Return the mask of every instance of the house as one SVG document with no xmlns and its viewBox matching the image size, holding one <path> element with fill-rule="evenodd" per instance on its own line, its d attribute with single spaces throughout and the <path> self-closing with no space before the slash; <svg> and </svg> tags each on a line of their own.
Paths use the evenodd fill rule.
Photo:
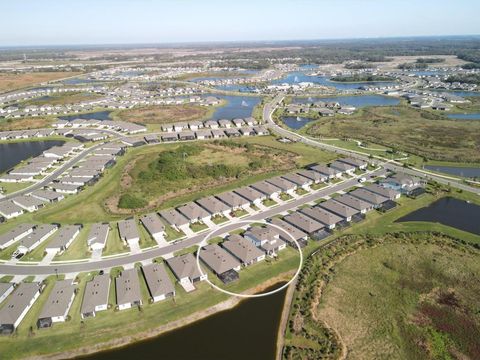
<svg viewBox="0 0 480 360">
<path fill-rule="evenodd" d="M 339 216 L 348 222 L 351 221 L 351 220 L 353 216 L 358 214 L 361 211 L 359 211 L 332 199 L 330 199 L 326 201 L 319 204 L 318 206 Z"/>
<path fill-rule="evenodd" d="M 385 197 L 392 201 L 400 198 L 401 194 L 400 192 L 390 188 L 386 188 L 377 184 L 372 184 L 367 186 L 366 186 L 362 189 L 364 189 L 375 194 Z"/>
<path fill-rule="evenodd" d="M 346 173 L 350 175 L 353 175 L 356 168 L 353 166 L 337 160 L 331 163 L 330 164 L 330 168 L 340 171 L 342 173 Z"/>
<path fill-rule="evenodd" d="M 247 117 L 249 118 L 245 118 L 244 121 L 247 126 L 252 126 L 256 124 L 258 122 L 252 117 Z"/>
<path fill-rule="evenodd" d="M 285 216 L 283 220 L 288 223 L 299 229 L 303 232 L 311 236 L 316 232 L 324 228 L 324 225 L 298 211 Z"/>
<path fill-rule="evenodd" d="M 239 131 L 242 136 L 251 136 L 255 135 L 253 128 L 249 127 L 243 127 L 245 128 L 240 128 Z"/>
<path fill-rule="evenodd" d="M 249 186 L 254 189 L 257 190 L 271 199 L 278 199 L 282 190 L 274 185 L 269 183 L 265 181 L 260 181 Z"/>
<path fill-rule="evenodd" d="M 29 212 L 33 212 L 36 211 L 45 205 L 45 201 L 31 196 L 26 195 L 22 195 L 12 199 L 12 202 Z"/>
<path fill-rule="evenodd" d="M 107 310 L 108 306 L 108 302 L 110 286 L 110 275 L 106 273 L 104 274 L 96 275 L 93 279 L 87 282 L 86 284 L 81 310 L 81 315 L 83 319 L 90 317 L 95 317 L 97 312 Z"/>
<path fill-rule="evenodd" d="M 161 129 L 162 127 L 162 131 L 167 132 L 172 132 L 174 131 L 174 127 L 173 124 L 162 124 Z"/>
<path fill-rule="evenodd" d="M 195 133 L 192 131 L 188 130 L 184 130 L 184 131 L 179 132 L 178 136 L 179 138 L 179 140 L 184 141 L 195 140 Z"/>
<path fill-rule="evenodd" d="M 398 173 L 385 179 L 381 181 L 381 186 L 395 190 L 401 193 L 409 194 L 413 190 L 424 185 L 424 181 L 419 178 L 402 173 Z"/>
<path fill-rule="evenodd" d="M 217 198 L 228 206 L 233 210 L 243 209 L 247 209 L 249 206 L 250 201 L 246 199 L 236 193 L 232 191 L 227 192 L 223 193 L 216 195 L 216 199 Z"/>
<path fill-rule="evenodd" d="M 204 209 L 212 216 L 227 216 L 231 210 L 231 208 L 223 202 L 213 196 L 208 196 L 208 197 L 197 200 L 196 203 Z"/>
<path fill-rule="evenodd" d="M 206 274 L 202 275 L 199 270 L 197 264 L 196 260 L 193 254 L 189 253 L 174 257 L 166 260 L 167 264 L 170 268 L 177 279 L 181 284 L 189 283 L 193 284 L 199 281 L 206 280 L 207 276 Z"/>
<path fill-rule="evenodd" d="M 63 194 L 77 194 L 83 187 L 80 185 L 73 185 L 62 183 L 52 183 L 48 185 L 48 187 L 56 192 Z"/>
<path fill-rule="evenodd" d="M 254 126 L 253 129 L 257 136 L 258 135 L 260 136 L 265 135 L 269 135 L 269 131 L 263 126 Z"/>
<path fill-rule="evenodd" d="M 177 141 L 178 139 L 178 134 L 176 133 L 171 132 L 160 135 L 163 142 L 168 142 Z"/>
<path fill-rule="evenodd" d="M 288 234 L 292 236 L 286 236 L 281 231 L 279 234 L 280 238 L 292 247 L 296 247 L 295 243 L 292 241 L 292 237 L 299 243 L 300 247 L 303 247 L 307 245 L 307 241 L 308 235 L 304 232 L 298 228 L 278 218 L 271 218 L 270 223 L 282 229 Z"/>
<path fill-rule="evenodd" d="M 7 232 L 0 235 L 0 251 L 6 248 L 28 235 L 32 233 L 36 226 L 32 224 L 20 224 L 15 227 Z"/>
<path fill-rule="evenodd" d="M 41 312 L 37 321 L 37 328 L 44 328 L 51 327 L 56 322 L 65 322 L 74 299 L 76 291 L 76 286 L 71 278 L 66 280 L 62 280 L 56 281 L 54 286 Z"/>
<path fill-rule="evenodd" d="M 282 177 L 279 176 L 268 179 L 265 181 L 279 188 L 282 192 L 293 195 L 295 190 L 297 189 L 297 185 L 294 183 Z"/>
<path fill-rule="evenodd" d="M 174 123 L 173 125 L 173 129 L 175 132 L 179 132 L 183 130 L 188 128 L 188 124 L 183 122 L 178 122 L 180 123 Z"/>
<path fill-rule="evenodd" d="M 253 227 L 244 233 L 244 237 L 252 242 L 255 246 L 259 247 L 264 250 L 267 255 L 273 257 L 280 251 L 286 248 L 286 243 L 280 239 L 280 232 L 276 229 L 272 227 Z"/>
<path fill-rule="evenodd" d="M 13 333 L 38 298 L 40 294 L 42 287 L 40 283 L 29 283 L 23 282 L 17 287 L 9 297 L 4 305 L 0 310 L 0 334 L 9 334 Z"/>
<path fill-rule="evenodd" d="M 49 190 L 37 190 L 33 192 L 30 194 L 34 197 L 51 203 L 60 201 L 64 199 L 64 195 L 61 194 L 57 192 Z"/>
<path fill-rule="evenodd" d="M 115 278 L 116 299 L 118 308 L 119 310 L 123 310 L 128 309 L 134 306 L 138 306 L 142 305 L 140 286 L 138 272 L 136 268 L 130 268 L 132 269 L 127 269 L 121 272 L 121 274 Z"/>
<path fill-rule="evenodd" d="M 213 130 L 212 131 L 212 135 L 214 139 L 217 139 L 226 137 L 226 135 L 224 131 L 219 129 L 215 129 Z"/>
<path fill-rule="evenodd" d="M 300 210 L 300 214 L 301 213 L 324 225 L 326 227 L 331 230 L 335 228 L 336 224 L 344 220 L 339 216 L 322 208 L 315 206 L 316 207 L 304 208 Z"/>
<path fill-rule="evenodd" d="M 243 119 L 237 118 L 232 120 L 233 124 L 238 128 L 241 128 L 245 123 Z"/>
<path fill-rule="evenodd" d="M 358 211 L 363 214 L 373 209 L 373 205 L 370 203 L 353 196 L 349 194 L 343 194 L 343 195 L 335 197 L 335 201 L 339 202 L 352 208 Z"/>
<path fill-rule="evenodd" d="M 176 210 L 174 209 L 167 209 L 169 210 L 164 210 L 159 213 L 162 218 L 170 225 L 175 229 L 181 232 L 181 228 L 187 226 L 188 228 L 189 221 L 188 219 Z"/>
<path fill-rule="evenodd" d="M 387 201 L 389 200 L 388 198 L 378 194 L 372 192 L 362 188 L 359 188 L 349 192 L 350 195 L 369 203 L 373 205 L 374 208 L 378 208 Z"/>
<path fill-rule="evenodd" d="M 155 213 L 151 213 L 140 216 L 140 220 L 141 222 L 148 232 L 156 241 L 160 241 L 164 239 L 165 231 L 165 227 L 159 216 Z"/>
<path fill-rule="evenodd" d="M 91 227 L 90 231 L 87 237 L 87 244 L 92 251 L 99 251 L 104 249 L 105 247 L 108 236 L 110 229 L 109 223 L 94 223 Z"/>
<path fill-rule="evenodd" d="M 227 241 L 222 242 L 222 247 L 225 249 L 236 258 L 245 266 L 247 266 L 256 263 L 265 259 L 265 253 L 257 247 L 249 240 L 239 235 L 235 234 L 229 236 Z"/>
<path fill-rule="evenodd" d="M 60 228 L 53 238 L 48 244 L 45 250 L 48 253 L 60 253 L 68 249 L 68 248 L 78 236 L 83 225 L 65 225 Z"/>
<path fill-rule="evenodd" d="M 146 143 L 151 144 L 158 143 L 160 141 L 157 135 L 153 134 L 148 134 L 144 136 L 144 139 Z"/>
<path fill-rule="evenodd" d="M 203 263 L 212 271 L 225 283 L 229 283 L 238 279 L 238 272 L 241 267 L 241 263 L 233 256 L 224 249 L 217 244 L 209 244 L 202 248 L 199 256 Z"/>
<path fill-rule="evenodd" d="M 193 202 L 191 202 L 177 208 L 177 211 L 186 217 L 190 222 L 190 223 L 194 223 L 199 221 L 202 222 L 207 221 L 211 218 L 211 214 L 210 214 L 203 208 L 197 204 Z"/>
<path fill-rule="evenodd" d="M 140 239 L 140 234 L 139 234 L 136 222 L 134 218 L 129 218 L 131 219 L 122 220 L 117 223 L 118 228 L 120 237 L 129 247 L 138 247 Z"/>
<path fill-rule="evenodd" d="M 322 175 L 327 176 L 329 180 L 336 178 L 340 178 L 342 174 L 342 172 L 330 167 L 320 164 L 316 164 L 318 165 L 311 166 L 309 169 L 313 171 L 317 172 Z"/>
<path fill-rule="evenodd" d="M 15 285 L 14 283 L 10 283 L 4 282 L 6 283 L 0 283 L 0 304 L 12 293 L 15 287 Z"/>
<path fill-rule="evenodd" d="M 298 173 L 297 174 L 301 176 L 311 180 L 313 183 L 317 183 L 324 182 L 328 181 L 328 175 L 322 174 L 318 172 L 311 170 L 300 170 L 296 172 Z"/>
<path fill-rule="evenodd" d="M 34 231 L 25 237 L 20 240 L 17 251 L 21 253 L 21 254 L 25 254 L 32 251 L 36 248 L 43 242 L 47 239 L 54 233 L 58 230 L 58 225 L 54 224 L 41 224 L 36 227 Z"/>
<path fill-rule="evenodd" d="M 232 123 L 231 122 L 230 120 L 224 119 L 220 119 L 222 120 L 218 120 L 219 127 L 224 128 L 231 128 Z"/>
<path fill-rule="evenodd" d="M 209 128 L 212 129 L 218 129 L 219 125 L 217 121 L 213 120 L 209 120 L 204 123 L 204 126 Z"/>
<path fill-rule="evenodd" d="M 342 158 L 338 159 L 338 161 L 353 166 L 358 169 L 364 170 L 367 168 L 368 164 L 367 162 L 362 160 L 349 157 L 345 158 Z"/>
<path fill-rule="evenodd" d="M 307 178 L 295 173 L 290 173 L 283 175 L 280 177 L 294 184 L 299 187 L 301 187 L 306 190 L 309 190 L 309 186 L 314 182 L 311 179 Z"/>
<path fill-rule="evenodd" d="M 255 205 L 259 205 L 262 201 L 266 199 L 266 196 L 257 190 L 251 187 L 246 186 L 241 188 L 234 190 L 235 193 L 247 200 L 250 204 Z"/>
<path fill-rule="evenodd" d="M 200 121 L 192 121 L 188 123 L 188 128 L 189 126 L 190 130 L 195 131 L 203 127 L 203 123 Z"/>
<path fill-rule="evenodd" d="M 142 266 L 142 270 L 150 295 L 153 300 L 153 302 L 157 302 L 166 299 L 166 298 L 175 296 L 175 288 L 168 275 L 163 264 L 155 263 L 150 264 Z"/>
<path fill-rule="evenodd" d="M 194 132 L 197 139 L 202 140 L 207 139 L 211 139 L 212 137 L 213 136 L 211 131 L 209 130 L 198 130 Z"/>
<path fill-rule="evenodd" d="M 7 219 L 11 219 L 16 217 L 22 215 L 24 212 L 23 208 L 11 201 L 0 202 L 0 215 L 1 215 Z"/>
<path fill-rule="evenodd" d="M 237 130 L 239 129 L 233 128 L 228 128 L 224 130 L 224 131 L 227 137 L 240 137 L 241 135 L 241 133 Z"/>
</svg>

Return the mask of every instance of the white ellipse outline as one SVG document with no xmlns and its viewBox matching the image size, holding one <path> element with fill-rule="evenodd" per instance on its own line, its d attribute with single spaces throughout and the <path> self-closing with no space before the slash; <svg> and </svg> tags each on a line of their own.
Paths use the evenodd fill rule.
<svg viewBox="0 0 480 360">
<path fill-rule="evenodd" d="M 241 220 L 234 223 L 235 224 L 240 224 L 245 223 L 249 224 L 254 223 L 262 223 L 279 229 L 283 232 L 288 234 L 295 244 L 299 252 L 300 256 L 300 260 L 298 268 L 296 272 L 290 280 L 286 283 L 280 287 L 274 290 L 265 293 L 257 294 L 241 294 L 229 291 L 221 288 L 213 283 L 208 279 L 208 275 L 203 272 L 200 265 L 200 253 L 202 246 L 206 245 L 209 238 L 213 233 L 220 230 L 224 227 L 230 226 L 233 224 L 227 224 L 221 227 L 214 229 L 207 234 L 204 238 L 198 245 L 197 253 L 196 258 L 196 264 L 199 271 L 201 275 L 206 277 L 206 281 L 215 289 L 228 295 L 234 296 L 242 298 L 257 298 L 269 296 L 281 291 L 286 288 L 296 279 L 300 272 L 303 266 L 303 254 L 300 246 L 297 240 L 288 232 L 284 229 L 277 225 L 270 223 L 268 223 L 264 220 Z"/>
</svg>

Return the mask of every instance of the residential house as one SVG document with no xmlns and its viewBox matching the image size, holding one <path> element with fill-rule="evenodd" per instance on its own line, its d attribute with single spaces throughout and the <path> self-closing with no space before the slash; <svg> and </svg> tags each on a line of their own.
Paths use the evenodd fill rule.
<svg viewBox="0 0 480 360">
<path fill-rule="evenodd" d="M 228 283 L 234 281 L 238 279 L 238 272 L 241 267 L 241 263 L 233 256 L 224 249 L 217 244 L 209 244 L 202 248 L 200 254 L 200 258 L 204 264 L 220 278 L 224 283 Z"/>
<path fill-rule="evenodd" d="M 76 290 L 76 285 L 74 284 L 72 279 L 62 280 L 56 281 L 54 286 L 41 312 L 37 321 L 37 328 L 43 328 L 50 327 L 57 322 L 65 322 L 74 299 Z"/>
<path fill-rule="evenodd" d="M 140 216 L 140 220 L 141 222 L 148 232 L 156 241 L 160 241 L 164 239 L 165 233 L 165 226 L 156 213 L 151 213 Z"/>
<path fill-rule="evenodd" d="M 6 248 L 25 237 L 33 232 L 35 225 L 25 223 L 27 224 L 20 224 L 15 227 L 7 232 L 0 235 L 0 251 Z"/>
<path fill-rule="evenodd" d="M 155 263 L 150 264 L 142 266 L 142 270 L 150 295 L 153 300 L 153 302 L 157 302 L 166 299 L 166 298 L 175 296 L 175 288 L 168 275 L 165 269 L 163 264 Z"/>
<path fill-rule="evenodd" d="M 60 228 L 53 238 L 48 244 L 44 250 L 48 253 L 54 253 L 54 254 L 63 252 L 68 249 L 68 248 L 78 236 L 83 225 L 65 225 Z"/>
<path fill-rule="evenodd" d="M 351 221 L 353 216 L 359 214 L 357 213 L 361 212 L 344 204 L 331 199 L 328 200 L 319 204 L 318 206 L 322 208 L 339 216 L 348 222 Z"/>
<path fill-rule="evenodd" d="M 193 202 L 191 202 L 177 208 L 177 211 L 187 218 L 188 219 L 190 223 L 200 222 L 204 222 L 210 220 L 211 216 L 212 215 L 203 208 L 197 204 Z"/>
<path fill-rule="evenodd" d="M 110 229 L 109 223 L 93 223 L 87 237 L 87 244 L 92 251 L 99 251 L 104 249 L 105 247 L 108 236 Z"/>
<path fill-rule="evenodd" d="M 255 246 L 259 247 L 264 250 L 267 255 L 273 257 L 280 251 L 286 248 L 286 243 L 280 239 L 280 231 L 272 227 L 252 227 L 247 231 L 245 232 L 244 237 L 252 242 Z"/>
<path fill-rule="evenodd" d="M 117 305 L 119 310 L 123 310 L 128 309 L 134 306 L 138 306 L 142 305 L 142 300 L 138 272 L 136 268 L 130 268 L 122 271 L 120 275 L 115 278 L 115 284 Z"/>
<path fill-rule="evenodd" d="M 304 208 L 300 210 L 301 213 L 324 225 L 326 227 L 331 230 L 335 228 L 336 224 L 344 220 L 339 216 L 318 206 L 314 207 Z"/>
<path fill-rule="evenodd" d="M 122 220 L 117 223 L 118 228 L 120 237 L 129 247 L 138 247 L 140 239 L 140 234 L 139 234 L 136 222 L 134 218 L 129 218 L 131 219 Z"/>
<path fill-rule="evenodd" d="M 177 279 L 181 284 L 193 284 L 197 282 L 206 280 L 207 276 L 206 274 L 201 274 L 198 268 L 196 259 L 194 255 L 190 253 L 177 256 L 167 259 L 166 261 L 168 265 Z"/>
<path fill-rule="evenodd" d="M 107 272 L 103 274 L 97 275 L 91 280 L 86 283 L 86 284 L 81 310 L 81 315 L 83 319 L 90 317 L 95 317 L 97 312 L 107 310 L 108 306 L 109 293 L 110 287 L 110 276 Z"/>
<path fill-rule="evenodd" d="M 323 229 L 324 225 L 300 212 L 297 211 L 285 216 L 283 220 L 288 223 L 299 229 L 303 232 L 311 236 L 318 231 Z"/>
<path fill-rule="evenodd" d="M 237 234 L 229 236 L 227 241 L 222 242 L 222 247 L 225 249 L 236 258 L 245 266 L 247 266 L 256 263 L 265 259 L 265 253 L 257 247 L 249 240 Z"/>
</svg>

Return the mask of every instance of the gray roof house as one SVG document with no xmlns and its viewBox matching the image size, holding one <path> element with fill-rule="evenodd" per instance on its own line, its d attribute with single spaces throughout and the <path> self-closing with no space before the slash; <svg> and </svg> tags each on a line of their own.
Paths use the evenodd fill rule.
<svg viewBox="0 0 480 360">
<path fill-rule="evenodd" d="M 331 199 L 328 200 L 319 204 L 318 206 L 336 214 L 344 219 L 348 221 L 350 221 L 352 217 L 353 216 L 361 212 L 344 204 Z"/>
<path fill-rule="evenodd" d="M 167 259 L 166 261 L 168 265 L 180 283 L 190 282 L 193 283 L 204 280 L 206 279 L 206 275 L 202 275 L 198 269 L 196 259 L 194 255 L 190 253 L 186 254 Z"/>
<path fill-rule="evenodd" d="M 282 177 L 279 176 L 268 179 L 266 179 L 267 182 L 279 188 L 284 192 L 291 193 L 297 188 L 297 184 Z"/>
<path fill-rule="evenodd" d="M 213 216 L 218 215 L 224 215 L 231 211 L 231 208 L 223 202 L 213 196 L 207 196 L 209 197 L 202 198 L 196 201 L 196 203 L 204 209 L 211 215 Z"/>
<path fill-rule="evenodd" d="M 316 183 L 321 182 L 327 181 L 328 179 L 328 175 L 324 174 L 311 170 L 300 170 L 296 172 L 298 174 L 306 178 L 307 178 Z"/>
<path fill-rule="evenodd" d="M 62 226 L 52 239 L 48 244 L 45 250 L 48 254 L 49 252 L 58 253 L 64 251 L 71 245 L 78 235 L 82 229 L 82 225 L 65 225 L 67 226 Z"/>
<path fill-rule="evenodd" d="M 0 235 L 0 251 L 8 247 L 19 240 L 33 232 L 35 225 L 31 224 L 20 224 L 15 227 L 7 232 Z"/>
<path fill-rule="evenodd" d="M 388 198 L 378 194 L 372 192 L 362 188 L 359 188 L 349 192 L 350 195 L 360 199 L 367 202 L 371 204 L 375 207 L 379 207 L 380 206 L 385 202 L 389 200 Z"/>
<path fill-rule="evenodd" d="M 169 210 L 164 210 L 159 213 L 162 218 L 170 225 L 175 228 L 178 229 L 183 226 L 188 225 L 189 221 L 187 218 L 174 209 L 167 209 Z"/>
<path fill-rule="evenodd" d="M 110 229 L 109 223 L 96 223 L 92 224 L 91 228 L 87 237 L 87 245 L 93 250 L 100 250 L 105 247 L 108 236 Z"/>
<path fill-rule="evenodd" d="M 252 241 L 254 245 L 261 248 L 265 251 L 267 255 L 272 256 L 276 256 L 277 251 L 283 250 L 286 246 L 286 242 L 280 239 L 280 230 L 270 226 L 271 227 L 251 227 L 244 235 L 248 240 Z"/>
<path fill-rule="evenodd" d="M 296 173 L 289 173 L 287 174 L 281 176 L 281 177 L 293 183 L 298 186 L 306 188 L 314 182 L 311 179 L 304 177 Z"/>
<path fill-rule="evenodd" d="M 15 287 L 15 285 L 14 283 L 10 283 L 4 282 L 6 283 L 0 283 L 0 304 L 12 293 Z"/>
<path fill-rule="evenodd" d="M 330 168 L 337 170 L 343 173 L 348 173 L 352 174 L 355 170 L 356 168 L 353 166 L 337 160 L 331 163 L 330 164 Z"/>
<path fill-rule="evenodd" d="M 30 309 L 40 295 L 41 287 L 41 283 L 29 283 L 22 282 L 18 286 L 8 298 L 7 301 L 0 310 L 0 334 L 9 334 L 13 333 Z"/>
<path fill-rule="evenodd" d="M 136 222 L 134 218 L 119 221 L 117 225 L 118 227 L 120 238 L 124 241 L 130 246 L 134 245 L 139 243 L 140 239 L 140 234 L 139 234 Z"/>
<path fill-rule="evenodd" d="M 365 201 L 353 196 L 349 194 L 345 194 L 335 198 L 335 201 L 337 201 L 341 203 L 359 211 L 363 213 L 372 209 L 373 207 L 371 203 Z"/>
<path fill-rule="evenodd" d="M 134 306 L 142 305 L 142 300 L 138 272 L 136 268 L 128 269 L 121 272 L 119 276 L 115 278 L 116 299 L 119 310 L 129 309 Z"/>
<path fill-rule="evenodd" d="M 311 235 L 320 230 L 324 228 L 323 224 L 299 212 L 295 212 L 285 216 L 283 220 L 288 223 L 296 227 L 307 234 Z"/>
<path fill-rule="evenodd" d="M 299 242 L 302 247 L 302 245 L 303 241 L 304 243 L 307 239 L 307 234 L 296 227 L 278 218 L 272 218 L 270 222 L 274 225 L 278 226 L 284 230 L 284 231 L 293 236 L 293 238 Z M 292 241 L 291 237 L 287 236 L 280 232 L 279 236 L 283 240 L 291 245 L 291 246 L 295 246 Z"/>
<path fill-rule="evenodd" d="M 23 208 L 11 201 L 6 201 L 1 203 L 0 204 L 0 215 L 4 216 L 7 219 L 11 219 L 15 217 L 20 216 L 24 212 Z"/>
<path fill-rule="evenodd" d="M 227 241 L 222 242 L 222 247 L 225 249 L 236 258 L 245 266 L 247 266 L 263 260 L 265 259 L 265 253 L 257 247 L 249 240 L 237 234 L 229 236 Z"/>
<path fill-rule="evenodd" d="M 202 221 L 206 219 L 210 219 L 211 215 L 205 209 L 201 207 L 197 204 L 193 202 L 190 202 L 186 204 L 178 207 L 177 206 L 177 211 L 184 215 L 190 222 L 193 222 Z"/>
<path fill-rule="evenodd" d="M 156 240 L 162 240 L 165 233 L 165 227 L 159 216 L 155 213 L 149 213 L 151 214 L 146 214 L 141 216 L 140 219 L 141 222 L 151 236 Z"/>
<path fill-rule="evenodd" d="M 260 181 L 250 185 L 250 187 L 255 189 L 262 193 L 270 198 L 276 198 L 281 194 L 282 190 L 274 185 L 269 183 L 265 181 Z"/>
<path fill-rule="evenodd" d="M 66 280 L 60 280 L 56 282 L 39 316 L 37 323 L 37 328 L 42 328 L 51 327 L 56 322 L 65 322 L 74 299 L 75 295 L 76 287 L 71 278 Z"/>
<path fill-rule="evenodd" d="M 249 201 L 250 204 L 258 204 L 265 199 L 266 199 L 266 196 L 259 191 L 251 187 L 247 186 L 234 190 L 234 192 Z"/>
<path fill-rule="evenodd" d="M 330 229 L 334 229 L 337 223 L 342 222 L 343 218 L 335 214 L 320 207 L 316 206 L 314 207 L 301 209 L 300 212 L 305 215 L 319 222 Z"/>
<path fill-rule="evenodd" d="M 217 198 L 223 202 L 232 209 L 235 209 L 247 207 L 249 205 L 249 201 L 232 191 L 227 191 L 229 192 L 222 193 L 218 195 L 216 195 Z"/>
<path fill-rule="evenodd" d="M 200 258 L 205 265 L 218 276 L 220 276 L 228 272 L 240 270 L 241 264 L 239 261 L 224 249 L 217 244 L 210 244 L 203 247 L 200 253 Z"/>
<path fill-rule="evenodd" d="M 320 164 L 316 164 L 318 165 L 311 166 L 310 169 L 328 177 L 330 179 L 341 176 L 341 171 L 339 171 L 333 168 L 327 167 L 326 165 Z"/>
<path fill-rule="evenodd" d="M 43 200 L 49 202 L 55 202 L 63 200 L 65 196 L 57 192 L 49 190 L 37 190 L 33 192 L 32 191 L 31 195 L 41 200 Z"/>
<path fill-rule="evenodd" d="M 385 188 L 377 184 L 372 184 L 367 186 L 366 186 L 362 189 L 364 189 L 371 192 L 385 197 L 391 200 L 394 200 L 400 198 L 401 194 L 401 193 L 397 191 L 390 188 Z"/>
<path fill-rule="evenodd" d="M 341 162 L 342 162 L 360 169 L 366 169 L 368 165 L 368 163 L 367 162 L 362 160 L 349 157 L 345 158 L 341 158 L 337 160 Z"/>
<path fill-rule="evenodd" d="M 163 264 L 153 263 L 148 265 L 142 266 L 142 271 L 150 294 L 154 302 L 160 301 L 165 299 L 169 297 L 175 296 L 175 288 L 167 273 Z"/>
<path fill-rule="evenodd" d="M 25 237 L 20 240 L 18 245 L 18 249 L 21 253 L 25 254 L 28 252 L 32 251 L 37 247 L 44 241 L 50 237 L 58 229 L 58 225 L 54 224 L 42 224 L 37 226 L 34 231 Z"/>
<path fill-rule="evenodd" d="M 22 195 L 24 196 L 19 196 L 12 199 L 13 203 L 30 212 L 33 212 L 37 210 L 45 205 L 46 201 L 33 197 L 34 196 Z"/>
<path fill-rule="evenodd" d="M 107 273 L 100 275 L 96 275 L 92 280 L 87 282 L 86 284 L 81 310 L 81 314 L 82 318 L 91 317 L 96 316 L 96 312 L 107 310 L 108 306 L 108 302 L 110 286 L 110 275 Z"/>
</svg>

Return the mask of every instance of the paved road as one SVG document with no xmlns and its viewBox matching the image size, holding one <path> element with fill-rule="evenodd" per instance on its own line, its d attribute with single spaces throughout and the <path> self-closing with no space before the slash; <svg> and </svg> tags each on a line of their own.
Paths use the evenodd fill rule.
<svg viewBox="0 0 480 360">
<path fill-rule="evenodd" d="M 285 95 L 279 94 L 271 102 L 264 107 L 263 116 L 264 121 L 272 131 L 282 136 L 298 141 L 326 150 L 364 160 L 368 160 L 369 154 L 358 151 L 346 150 L 333 145 L 323 143 L 309 138 L 292 131 L 282 128 L 273 121 L 272 115 L 277 106 L 283 99 Z M 402 164 L 394 161 L 389 161 L 379 157 L 375 157 L 381 161 L 381 165 L 387 169 L 397 172 L 401 171 L 405 173 L 425 179 L 430 179 L 442 184 L 449 185 L 458 189 L 471 192 L 480 195 L 480 189 L 466 184 L 460 181 L 447 176 L 436 175 L 420 169 L 404 168 Z"/>
<path fill-rule="evenodd" d="M 85 272 L 102 269 L 106 269 L 151 259 L 193 246 L 200 244 L 208 232 L 205 233 L 182 240 L 165 247 L 152 249 L 141 253 L 126 255 L 115 258 L 103 259 L 96 261 L 73 263 L 42 265 L 16 265 L 0 264 L 0 274 L 9 275 L 43 275 L 71 273 Z M 291 210 L 320 198 L 351 187 L 359 183 L 355 178 L 346 181 L 315 192 L 274 207 L 253 215 L 242 218 L 241 221 L 256 221 L 268 218 L 280 213 Z M 243 224 L 231 223 L 221 228 L 220 233 L 225 233 L 236 229 Z M 377 173 L 372 173 L 374 177 Z"/>
</svg>

